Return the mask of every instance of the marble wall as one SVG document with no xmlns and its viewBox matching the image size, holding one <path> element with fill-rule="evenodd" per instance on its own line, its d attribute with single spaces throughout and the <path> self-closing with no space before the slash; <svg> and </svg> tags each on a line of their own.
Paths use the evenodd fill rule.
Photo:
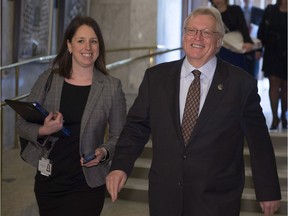
<svg viewBox="0 0 288 216">
<path fill-rule="evenodd" d="M 112 49 L 132 47 L 149 47 L 157 45 L 156 37 L 157 35 L 157 1 L 153 0 L 95 0 L 90 0 L 90 16 L 94 18 L 98 22 L 101 27 L 107 50 Z M 145 69 L 150 66 L 149 59 L 145 61 L 138 62 L 136 70 L 135 64 L 112 70 L 110 74 L 121 79 L 125 92 L 136 92 L 140 83 L 142 80 Z M 143 55 L 148 54 L 150 50 L 133 51 L 108 53 L 107 57 L 108 63 L 114 62 L 120 60 Z"/>
</svg>

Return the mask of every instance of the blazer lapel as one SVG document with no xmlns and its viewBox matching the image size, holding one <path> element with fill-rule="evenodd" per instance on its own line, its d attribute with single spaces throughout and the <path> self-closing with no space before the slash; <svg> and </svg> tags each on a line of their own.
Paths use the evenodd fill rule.
<svg viewBox="0 0 288 216">
<path fill-rule="evenodd" d="M 100 71 L 95 69 L 94 72 L 91 88 L 89 94 L 85 108 L 82 118 L 81 125 L 80 138 L 80 140 L 83 133 L 85 127 L 96 104 L 103 90 L 104 86 L 103 84 L 105 75 L 100 72 Z"/>
<path fill-rule="evenodd" d="M 52 87 L 55 92 L 54 96 L 55 100 L 55 103 L 51 103 L 56 107 L 53 107 L 53 110 L 58 110 L 59 112 L 60 108 L 60 104 L 62 92 L 64 81 L 64 77 L 57 74 L 57 75 L 54 74 L 53 76 L 52 83 L 55 82 L 55 85 L 52 85 L 51 83 L 51 89 Z"/>
</svg>

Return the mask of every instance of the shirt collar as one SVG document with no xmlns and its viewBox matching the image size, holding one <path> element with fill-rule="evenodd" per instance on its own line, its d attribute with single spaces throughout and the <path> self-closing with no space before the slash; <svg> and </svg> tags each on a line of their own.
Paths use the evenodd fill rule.
<svg viewBox="0 0 288 216">
<path fill-rule="evenodd" d="M 243 11 L 247 11 L 251 12 L 252 8 L 252 5 L 247 5 L 249 6 L 242 6 Z"/>
<path fill-rule="evenodd" d="M 216 67 L 217 62 L 217 58 L 215 57 L 214 57 L 207 62 L 206 64 L 199 68 L 197 68 L 193 67 L 188 61 L 186 56 L 185 58 L 182 66 L 181 78 L 185 78 L 191 74 L 191 71 L 196 70 L 194 69 L 201 71 L 202 74 L 209 79 L 212 79 L 214 75 Z"/>
</svg>

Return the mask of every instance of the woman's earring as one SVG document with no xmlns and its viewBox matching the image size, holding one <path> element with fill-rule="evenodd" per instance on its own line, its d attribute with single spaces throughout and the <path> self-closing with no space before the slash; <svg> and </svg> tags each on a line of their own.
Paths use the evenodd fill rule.
<svg viewBox="0 0 288 216">
<path fill-rule="evenodd" d="M 69 54 L 72 54 L 72 52 L 73 51 L 69 50 Z"/>
</svg>

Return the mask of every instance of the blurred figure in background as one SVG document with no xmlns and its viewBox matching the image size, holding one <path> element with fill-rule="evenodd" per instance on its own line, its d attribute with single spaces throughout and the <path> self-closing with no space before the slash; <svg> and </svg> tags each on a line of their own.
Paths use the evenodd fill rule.
<svg viewBox="0 0 288 216">
<path fill-rule="evenodd" d="M 221 14 L 223 22 L 224 22 L 225 28 L 226 33 L 234 31 L 239 31 L 243 37 L 244 43 L 242 49 L 245 52 L 249 52 L 252 50 L 253 42 L 250 36 L 242 10 L 240 6 L 236 5 L 229 5 L 229 0 L 210 0 L 211 4 L 218 9 Z M 248 71 L 245 54 L 243 53 L 237 53 L 230 50 L 222 46 L 219 53 L 218 54 L 219 57 L 228 62 L 232 64 L 242 68 L 247 71 Z"/>
<path fill-rule="evenodd" d="M 242 5 L 241 7 L 243 12 L 244 16 L 249 32 L 255 37 L 257 36 L 257 32 L 253 32 L 253 25 L 259 26 L 262 19 L 262 17 L 264 12 L 265 11 L 260 8 L 253 6 L 253 0 L 243 0 Z"/>
<path fill-rule="evenodd" d="M 253 6 L 253 0 L 243 0 L 242 3 L 242 9 L 249 32 L 251 37 L 253 38 L 257 38 L 257 32 L 264 12 L 265 11 L 257 7 Z M 262 53 L 260 48 L 260 50 L 254 50 L 245 54 L 248 72 L 257 79 L 259 70 L 259 64 Z"/>
<path fill-rule="evenodd" d="M 280 122 L 278 115 L 278 105 L 281 100 L 281 120 L 283 129 L 287 129 L 287 121 L 286 117 L 287 107 L 287 0 L 277 0 L 277 3 L 274 5 L 268 5 L 264 12 L 263 18 L 259 27 L 258 34 L 258 38 L 262 41 L 264 49 L 263 61 L 263 65 L 262 69 L 265 77 L 268 77 L 269 81 L 269 94 L 272 113 L 273 119 L 270 129 L 273 130 L 277 129 Z"/>
</svg>

